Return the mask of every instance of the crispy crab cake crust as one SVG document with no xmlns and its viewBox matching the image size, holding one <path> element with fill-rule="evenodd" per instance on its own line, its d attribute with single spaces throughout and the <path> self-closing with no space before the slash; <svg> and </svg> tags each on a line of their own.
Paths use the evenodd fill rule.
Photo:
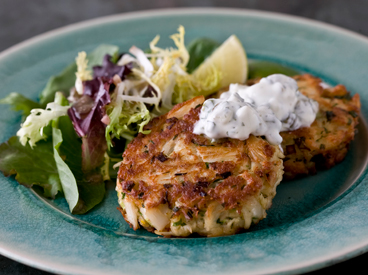
<svg viewBox="0 0 368 275">
<path fill-rule="evenodd" d="M 294 131 L 280 132 L 283 140 L 281 145 L 285 156 L 284 161 L 284 171 L 283 180 L 290 180 L 316 174 L 318 170 L 328 169 L 343 161 L 349 149 L 349 145 L 354 138 L 359 120 L 360 110 L 361 106 L 359 93 L 352 96 L 347 90 L 345 86 L 340 84 L 334 87 L 329 87 L 323 84 L 322 80 L 309 74 L 298 75 L 293 77 L 296 81 L 300 92 L 306 96 L 318 102 L 319 106 L 319 110 L 314 121 L 310 127 L 301 128 Z M 259 82 L 261 78 L 247 80 L 246 85 L 252 85 Z M 217 98 L 224 92 L 228 91 L 228 87 L 211 96 Z"/>
<path fill-rule="evenodd" d="M 351 96 L 344 85 L 338 85 L 334 87 L 323 87 L 321 79 L 308 75 L 295 76 L 295 80 L 297 81 L 300 92 L 319 103 L 319 110 L 317 114 L 316 119 L 310 127 L 300 129 L 293 131 L 280 133 L 283 139 L 282 146 L 285 154 L 284 165 L 284 179 L 292 179 L 298 177 L 315 174 L 317 170 L 328 169 L 341 162 L 347 154 L 350 142 L 354 139 L 359 118 L 360 108 L 360 99 L 359 94 Z"/>
<path fill-rule="evenodd" d="M 266 210 L 270 207 L 283 173 L 283 155 L 279 147 L 271 145 L 262 138 L 251 136 L 245 141 L 233 139 L 223 139 L 212 141 L 204 136 L 193 134 L 193 127 L 199 116 L 204 97 L 198 97 L 177 105 L 168 114 L 155 118 L 146 126 L 146 130 L 152 130 L 148 135 L 140 134 L 128 146 L 123 156 L 123 161 L 118 172 L 117 189 L 119 198 L 120 210 L 126 220 L 135 230 L 142 226 L 148 230 L 164 236 L 187 236 L 193 233 L 205 236 L 216 236 L 234 234 L 242 230 L 249 228 L 252 223 L 256 224 L 266 216 Z"/>
<path fill-rule="evenodd" d="M 305 127 L 292 131 L 280 132 L 283 140 L 281 145 L 285 156 L 284 161 L 284 173 L 283 180 L 288 180 L 316 174 L 318 170 L 330 169 L 344 159 L 348 151 L 350 142 L 354 139 L 358 123 L 361 104 L 359 93 L 353 96 L 349 93 L 344 85 L 338 85 L 334 87 L 329 87 L 323 84 L 322 80 L 309 74 L 298 75 L 293 77 L 296 81 L 300 92 L 306 96 L 318 102 L 319 106 L 319 110 L 314 121 L 310 127 Z M 252 85 L 258 82 L 260 79 L 247 80 L 247 85 Z"/>
</svg>

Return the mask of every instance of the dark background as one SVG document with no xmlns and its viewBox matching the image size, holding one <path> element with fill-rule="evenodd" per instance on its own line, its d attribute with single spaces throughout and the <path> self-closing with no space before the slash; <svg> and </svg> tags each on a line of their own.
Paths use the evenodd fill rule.
<svg viewBox="0 0 368 275">
<path fill-rule="evenodd" d="M 16 44 L 34 36 L 56 28 L 89 19 L 109 15 L 134 11 L 162 8 L 185 7 L 219 7 L 251 9 L 277 12 L 304 17 L 328 23 L 348 29 L 368 37 L 368 0 L 248 0 L 155 0 L 150 1 L 144 0 L 0 0 L 0 52 Z M 312 275 L 326 274 L 341 271 L 345 268 L 349 270 L 349 274 L 368 274 L 368 253 L 354 258 L 308 274 Z M 22 274 L 35 275 L 45 275 L 49 273 L 35 269 L 13 261 L 0 255 L 0 275 L 15 275 Z"/>
</svg>

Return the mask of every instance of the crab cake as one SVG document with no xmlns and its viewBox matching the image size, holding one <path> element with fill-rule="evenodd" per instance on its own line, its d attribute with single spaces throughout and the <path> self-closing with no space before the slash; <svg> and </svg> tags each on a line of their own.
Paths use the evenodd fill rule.
<svg viewBox="0 0 368 275">
<path fill-rule="evenodd" d="M 126 220 L 135 230 L 142 226 L 148 230 L 163 236 L 187 236 L 194 233 L 204 236 L 216 236 L 234 234 L 251 226 L 266 217 L 266 210 L 270 207 L 283 173 L 283 155 L 278 146 L 271 145 L 265 140 L 259 137 L 251 136 L 245 141 L 226 138 L 214 141 L 202 135 L 193 134 L 193 127 L 198 120 L 201 107 L 204 101 L 204 97 L 197 97 L 186 102 L 176 105 L 168 114 L 155 118 L 146 126 L 146 130 L 152 130 L 148 135 L 140 134 L 127 147 L 118 173 L 117 188 L 120 210 Z"/>
<path fill-rule="evenodd" d="M 358 94 L 351 96 L 343 85 L 338 85 L 334 87 L 330 87 L 325 84 L 319 79 L 308 74 L 293 77 L 297 82 L 300 92 L 306 96 L 318 102 L 319 106 L 319 110 L 315 120 L 310 127 L 306 127 L 295 130 L 280 133 L 283 139 L 282 146 L 285 155 L 284 162 L 284 179 L 288 180 L 303 176 L 315 174 L 317 170 L 328 169 L 340 162 L 344 159 L 348 151 L 349 144 L 354 138 L 360 110 L 360 98 Z M 250 80 L 248 84 L 254 84 L 259 80 Z"/>
</svg>

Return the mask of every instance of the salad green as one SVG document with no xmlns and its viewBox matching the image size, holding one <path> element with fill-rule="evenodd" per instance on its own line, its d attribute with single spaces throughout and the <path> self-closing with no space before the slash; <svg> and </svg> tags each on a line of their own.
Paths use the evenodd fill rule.
<svg viewBox="0 0 368 275">
<path fill-rule="evenodd" d="M 55 93 L 59 91 L 69 95 L 70 90 L 74 85 L 76 80 L 77 64 L 73 63 L 68 66 L 59 74 L 55 76 L 51 76 L 42 92 L 41 91 L 39 103 L 42 107 L 45 107 L 47 103 L 52 102 L 54 99 Z M 117 46 L 105 44 L 102 44 L 94 50 L 87 55 L 88 63 L 88 69 L 91 70 L 93 66 L 100 65 L 103 57 L 107 54 L 117 57 L 119 49 Z"/>
<path fill-rule="evenodd" d="M 11 137 L 8 141 L 0 145 L 0 170 L 7 176 L 14 175 L 18 182 L 29 187 L 36 186 L 42 189 L 44 197 L 53 198 L 60 193 L 64 196 L 69 206 L 70 212 L 74 214 L 84 214 L 103 200 L 105 193 L 105 182 L 116 178 L 117 170 L 113 168 L 122 160 L 122 153 L 129 142 L 140 132 L 145 134 L 144 126 L 154 117 L 169 111 L 174 105 L 204 92 L 213 85 L 208 79 L 196 79 L 188 72 L 187 65 L 192 60 L 205 59 L 211 52 L 207 46 L 190 55 L 184 43 L 184 28 L 180 26 L 177 33 L 171 36 L 176 48 L 158 48 L 159 35 L 150 44 L 150 53 L 146 53 L 134 46 L 126 53 L 119 53 L 119 48 L 113 45 L 102 45 L 88 54 L 82 52 L 77 55 L 75 62 L 68 66 L 58 75 L 50 77 L 37 102 L 17 93 L 12 93 L 0 100 L 0 104 L 10 104 L 15 111 L 20 111 L 23 118 L 23 122 L 16 136 Z M 203 44 L 208 44 L 208 40 L 203 38 Z M 200 45 L 202 40 L 197 40 L 195 45 Z"/>
<path fill-rule="evenodd" d="M 190 56 L 189 61 L 187 65 L 187 69 L 188 73 L 192 73 L 204 60 L 212 54 L 212 52 L 220 46 L 220 42 L 207 38 L 198 38 L 192 41 L 191 42 L 187 47 L 189 55 Z"/>
<path fill-rule="evenodd" d="M 134 46 L 129 49 L 129 53 L 119 53 L 119 47 L 112 45 L 102 45 L 89 53 L 82 52 L 77 55 L 76 61 L 68 66 L 58 75 L 50 77 L 37 102 L 17 93 L 12 93 L 0 100 L 0 104 L 8 104 L 22 115 L 23 121 L 17 135 L 0 145 L 0 170 L 7 176 L 13 175 L 19 183 L 29 187 L 36 186 L 41 188 L 45 197 L 52 198 L 61 193 L 69 205 L 70 213 L 81 214 L 85 213 L 101 202 L 105 195 L 105 181 L 116 179 L 118 163 L 122 160 L 122 155 L 128 143 L 139 133 L 148 134 L 143 128 L 152 118 L 168 112 L 174 105 L 199 95 L 208 95 L 221 83 L 224 73 L 215 67 L 210 65 L 208 74 L 199 78 L 192 73 L 221 44 L 207 38 L 196 39 L 186 47 L 184 41 L 184 28 L 180 26 L 177 33 L 171 36 L 176 47 L 166 48 L 158 48 L 159 36 L 155 37 L 149 45 L 150 49 L 148 53 Z"/>
</svg>

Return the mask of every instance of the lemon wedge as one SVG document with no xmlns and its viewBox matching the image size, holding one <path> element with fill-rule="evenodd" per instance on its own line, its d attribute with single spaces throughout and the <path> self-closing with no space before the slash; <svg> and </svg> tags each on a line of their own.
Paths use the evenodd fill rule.
<svg viewBox="0 0 368 275">
<path fill-rule="evenodd" d="M 212 90 L 217 90 L 221 88 L 225 87 L 232 83 L 243 83 L 246 81 L 248 74 L 248 65 L 247 56 L 245 50 L 236 35 L 232 35 L 227 39 L 191 74 L 198 79 L 205 79 L 215 70 L 221 73 L 221 79 L 219 82 L 218 87 L 216 87 Z"/>
</svg>

